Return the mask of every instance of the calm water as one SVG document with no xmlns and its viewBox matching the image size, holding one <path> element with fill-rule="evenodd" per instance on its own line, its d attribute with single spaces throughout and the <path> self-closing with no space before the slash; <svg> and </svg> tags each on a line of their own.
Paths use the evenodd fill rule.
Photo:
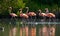
<svg viewBox="0 0 60 36">
<path fill-rule="evenodd" d="M 19 28 L 22 27 L 21 20 L 19 19 L 14 20 L 8 19 L 0 19 L 0 27 L 4 27 L 4 32 L 0 30 L 0 36 L 9 36 L 9 30 L 14 27 L 18 28 L 16 29 L 19 31 Z M 56 27 L 56 36 L 60 36 L 60 24 L 57 24 Z M 37 33 L 36 31 L 36 36 L 39 36 L 38 31 L 39 33 L 38 29 L 42 27 L 42 24 L 39 24 L 35 25 L 36 29 Z M 19 36 L 19 33 L 20 32 L 17 32 L 16 36 Z M 46 26 L 48 26 L 47 23 Z M 25 24 L 25 23 L 24 22 L 24 24 Z M 28 24 L 27 23 L 27 25 L 28 25 Z M 30 25 L 30 24 L 29 23 L 29 25 Z M 52 24 L 51 23 L 51 25 L 52 25 Z"/>
</svg>

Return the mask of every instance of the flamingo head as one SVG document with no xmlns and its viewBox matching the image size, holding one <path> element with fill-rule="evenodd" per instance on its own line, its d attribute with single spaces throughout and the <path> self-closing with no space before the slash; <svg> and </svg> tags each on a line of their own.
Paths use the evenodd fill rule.
<svg viewBox="0 0 60 36">
<path fill-rule="evenodd" d="M 21 8 L 18 10 L 21 11 L 23 9 Z"/>
<path fill-rule="evenodd" d="M 29 7 L 26 7 L 27 10 Z"/>
<path fill-rule="evenodd" d="M 41 12 L 40 8 L 38 11 L 41 13 Z"/>
<path fill-rule="evenodd" d="M 45 12 L 48 13 L 49 12 L 48 8 L 45 8 Z"/>
<path fill-rule="evenodd" d="M 8 8 L 12 10 L 12 7 L 10 7 Z"/>
<path fill-rule="evenodd" d="M 22 9 L 23 8 L 19 9 L 19 12 L 22 13 Z"/>
<path fill-rule="evenodd" d="M 45 8 L 45 10 L 48 10 L 48 8 Z"/>
</svg>

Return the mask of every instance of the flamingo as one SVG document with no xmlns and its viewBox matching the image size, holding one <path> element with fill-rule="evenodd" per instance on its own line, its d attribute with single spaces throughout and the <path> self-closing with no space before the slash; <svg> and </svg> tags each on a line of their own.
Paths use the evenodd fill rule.
<svg viewBox="0 0 60 36">
<path fill-rule="evenodd" d="M 33 12 L 29 12 L 29 8 L 27 7 L 26 6 L 27 12 L 26 10 L 27 15 L 31 17 L 31 20 L 33 16 L 37 16 L 36 15 L 36 13 L 32 11 Z M 35 17 L 35 18 L 36 18 L 37 17 Z"/>
<path fill-rule="evenodd" d="M 20 17 L 28 19 L 26 18 L 30 17 L 24 13 L 22 13 L 22 9 L 18 9 L 20 10 Z"/>
<path fill-rule="evenodd" d="M 27 11 L 26 12 L 27 15 L 31 17 L 31 21 L 33 16 L 34 18 L 35 16 L 34 22 L 36 18 L 36 13 L 32 11 L 33 12 L 29 12 L 29 7 L 26 7 Z M 31 27 L 30 31 L 31 35 L 30 33 L 31 36 L 36 36 L 36 27 Z"/>
<path fill-rule="evenodd" d="M 9 14 L 11 17 L 11 19 L 16 17 L 18 16 L 14 13 L 12 13 L 12 7 L 9 7 Z M 15 36 L 16 36 L 16 30 L 18 29 L 13 29 L 17 27 L 15 27 L 11 29 L 9 33 L 10 35 L 8 36 L 13 36 L 11 35 Z M 11 34 L 11 33 L 12 33 L 13 34 Z"/>
<path fill-rule="evenodd" d="M 18 9 L 20 10 L 20 17 L 25 18 L 21 20 L 27 19 L 30 17 L 26 14 L 22 12 L 22 9 Z M 25 23 L 25 28 L 24 26 L 23 31 L 25 31 L 26 35 L 27 36 L 28 36 L 28 25 L 27 27 Z M 20 36 L 22 36 L 22 29 L 20 29 Z"/>
<path fill-rule="evenodd" d="M 46 13 L 46 17 L 49 17 L 49 19 L 53 18 L 54 19 L 55 18 L 55 14 L 51 13 L 50 14 L 48 8 L 45 8 Z"/>
<path fill-rule="evenodd" d="M 17 16 L 15 13 L 11 13 L 12 11 L 12 7 L 9 7 L 9 13 L 12 18 L 18 17 Z"/>
<path fill-rule="evenodd" d="M 43 36 L 48 36 L 47 29 L 47 28 L 44 23 L 43 26 L 41 30 L 39 30 L 43 33 L 40 34 Z M 41 9 L 39 9 L 39 13 L 40 11 L 39 16 L 44 18 L 41 20 L 42 22 L 45 21 L 46 17 L 46 13 L 42 13 Z"/>
<path fill-rule="evenodd" d="M 45 21 L 46 17 L 45 19 L 46 15 L 45 13 L 40 13 L 42 12 L 39 8 L 39 13 L 40 11 L 39 16 L 43 17 L 42 21 Z"/>
<path fill-rule="evenodd" d="M 49 18 L 49 23 L 51 20 L 50 19 L 53 18 L 54 19 L 55 18 L 55 14 L 51 13 L 50 14 L 48 8 L 44 9 L 46 10 L 46 17 L 50 17 Z M 55 32 L 55 28 L 53 26 L 53 29 L 51 28 L 50 27 L 50 23 L 49 26 L 50 29 L 48 29 L 51 30 L 52 29 L 52 33 L 54 34 Z M 49 32 L 49 36 L 50 34 L 51 31 Z M 54 30 L 54 33 L 53 32 Z"/>
</svg>

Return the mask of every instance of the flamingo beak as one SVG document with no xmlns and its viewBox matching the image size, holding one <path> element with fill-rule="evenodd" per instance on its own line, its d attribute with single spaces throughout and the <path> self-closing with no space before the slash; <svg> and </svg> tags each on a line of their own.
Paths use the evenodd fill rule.
<svg viewBox="0 0 60 36">
<path fill-rule="evenodd" d="M 27 9 L 29 8 L 27 7 L 26 7 Z"/>
</svg>

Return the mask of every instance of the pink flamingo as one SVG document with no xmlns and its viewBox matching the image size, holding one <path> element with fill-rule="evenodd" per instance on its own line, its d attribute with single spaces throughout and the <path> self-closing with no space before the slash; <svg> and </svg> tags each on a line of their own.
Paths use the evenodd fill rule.
<svg viewBox="0 0 60 36">
<path fill-rule="evenodd" d="M 27 11 L 26 14 L 31 17 L 31 21 L 32 19 L 32 17 L 37 15 L 36 14 L 35 12 L 29 12 L 29 7 L 26 7 Z M 30 33 L 31 36 L 36 36 L 36 27 L 31 27 L 30 31 L 31 35 Z M 36 18 L 37 17 L 35 17 L 34 22 Z"/>
<path fill-rule="evenodd" d="M 39 30 L 41 34 L 40 35 L 43 36 L 48 36 L 47 28 L 44 23 L 43 26 L 41 30 Z M 40 13 L 42 12 L 39 8 L 39 13 L 40 11 L 39 16 L 42 16 L 44 18 L 41 20 L 42 22 L 45 21 L 46 17 L 46 13 Z M 42 32 L 43 33 L 41 33 L 41 32 Z"/>
<path fill-rule="evenodd" d="M 12 11 L 12 7 L 9 7 L 9 13 L 12 18 L 18 17 L 17 16 L 15 13 L 11 13 Z"/>
<path fill-rule="evenodd" d="M 26 14 L 24 13 L 22 13 L 22 9 L 18 9 L 20 10 L 20 17 L 28 19 L 26 18 L 30 17 Z"/>
<path fill-rule="evenodd" d="M 8 36 L 16 36 L 16 31 L 17 31 L 16 27 L 15 27 L 11 29 L 9 33 L 10 35 Z M 17 16 L 15 13 L 11 13 L 12 11 L 12 7 L 9 7 L 9 13 L 12 18 L 18 17 Z"/>
<path fill-rule="evenodd" d="M 29 12 L 29 8 L 27 7 L 26 6 L 27 11 L 26 12 L 27 15 L 31 17 L 31 20 L 33 16 L 36 16 L 36 13 L 34 12 Z M 36 17 L 35 18 L 36 20 Z"/>
<path fill-rule="evenodd" d="M 51 20 L 51 18 L 55 18 L 55 14 L 51 13 L 50 14 L 48 8 L 45 8 L 46 12 L 46 17 L 49 17 Z"/>
<path fill-rule="evenodd" d="M 39 13 L 40 11 L 39 16 L 42 16 L 43 17 L 42 21 L 45 21 L 46 17 L 45 19 L 46 15 L 47 14 L 43 13 L 42 12 L 39 8 Z"/>
<path fill-rule="evenodd" d="M 46 10 L 46 17 L 49 17 L 49 22 L 52 17 L 54 19 L 55 18 L 55 14 L 51 13 L 48 12 L 48 8 L 45 9 Z M 55 28 L 54 27 L 51 28 L 49 23 L 49 27 L 50 29 L 49 30 L 51 30 L 49 33 L 50 35 L 54 35 L 55 34 Z M 52 31 L 52 34 L 50 32 Z M 48 13 L 47 12 L 48 12 Z M 54 31 L 54 32 L 53 31 Z"/>
<path fill-rule="evenodd" d="M 25 31 L 26 34 L 25 35 L 28 36 L 28 25 L 27 27 L 25 23 L 25 27 L 22 29 L 21 27 L 20 32 L 20 36 L 24 35 L 21 33 L 23 32 L 21 31 Z M 25 18 L 23 19 L 28 19 L 29 17 L 27 14 L 23 13 L 22 14 L 22 9 L 18 9 L 20 10 L 20 17 Z"/>
</svg>

